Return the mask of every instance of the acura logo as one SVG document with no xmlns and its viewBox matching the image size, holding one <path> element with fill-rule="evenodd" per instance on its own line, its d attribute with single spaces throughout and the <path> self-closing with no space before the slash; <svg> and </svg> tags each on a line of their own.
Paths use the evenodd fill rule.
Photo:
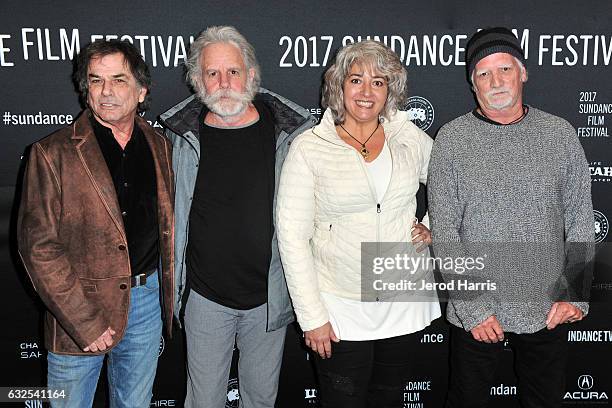
<svg viewBox="0 0 612 408">
<path fill-rule="evenodd" d="M 578 379 L 578 387 L 583 390 L 588 390 L 592 388 L 594 384 L 593 376 L 589 375 L 581 375 Z"/>
</svg>

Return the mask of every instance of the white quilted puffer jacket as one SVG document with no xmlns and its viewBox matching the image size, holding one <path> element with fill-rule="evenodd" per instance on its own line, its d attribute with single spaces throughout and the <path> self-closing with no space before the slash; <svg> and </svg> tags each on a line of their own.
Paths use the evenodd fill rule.
<svg viewBox="0 0 612 408">
<path fill-rule="evenodd" d="M 398 111 L 382 124 L 392 159 L 392 177 L 383 198 L 379 203 L 374 186 L 370 184 L 365 163 L 359 152 L 344 142 L 336 132 L 331 112 L 326 110 L 320 124 L 300 135 L 294 140 L 282 169 L 276 211 L 279 248 L 289 291 L 300 326 L 305 331 L 319 327 L 330 320 L 319 292 L 331 293 L 338 296 L 357 300 L 361 299 L 360 256 L 362 242 L 411 242 L 410 232 L 416 211 L 416 194 L 420 183 L 426 183 L 432 139 L 409 120 L 407 112 Z M 427 215 L 422 222 L 428 226 Z"/>
</svg>

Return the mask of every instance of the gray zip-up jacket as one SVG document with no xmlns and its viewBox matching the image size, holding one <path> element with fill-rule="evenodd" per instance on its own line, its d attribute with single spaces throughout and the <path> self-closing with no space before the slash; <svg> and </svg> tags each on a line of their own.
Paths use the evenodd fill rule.
<svg viewBox="0 0 612 408">
<path fill-rule="evenodd" d="M 161 122 L 165 128 L 165 134 L 173 144 L 173 154 L 172 158 L 176 189 L 175 198 L 175 318 L 179 318 L 186 281 L 186 269 L 185 265 L 188 234 L 190 209 L 197 176 L 200 157 L 200 139 L 198 118 L 204 105 L 193 95 L 160 115 Z M 306 109 L 268 90 L 261 88 L 255 98 L 263 101 L 272 113 L 275 121 L 276 152 L 275 163 L 274 214 L 276 205 L 276 196 L 282 166 L 292 141 L 296 136 L 313 126 L 317 121 Z M 288 292 L 281 261 L 275 232 L 271 243 L 272 253 L 268 276 L 267 319 L 267 330 L 272 331 L 287 325 L 294 321 L 294 315 Z"/>
</svg>

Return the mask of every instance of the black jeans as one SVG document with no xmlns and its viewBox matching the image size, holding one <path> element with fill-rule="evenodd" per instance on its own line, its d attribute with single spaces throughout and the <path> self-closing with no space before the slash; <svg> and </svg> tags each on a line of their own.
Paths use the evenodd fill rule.
<svg viewBox="0 0 612 408">
<path fill-rule="evenodd" d="M 515 361 L 515 368 L 518 378 L 518 395 L 522 408 L 559 408 L 562 404 L 562 399 L 565 387 L 565 375 L 568 345 L 566 339 L 568 325 L 560 325 L 552 330 L 544 329 L 531 334 L 504 333 L 514 351 Z M 485 343 L 474 340 L 471 333 L 451 325 L 451 340 L 450 359 L 451 363 L 450 382 L 446 408 L 486 408 L 489 400 L 490 390 L 494 383 L 498 362 L 503 351 L 503 342 L 493 343 Z"/>
<path fill-rule="evenodd" d="M 317 356 L 315 360 L 319 382 L 319 393 L 322 408 L 370 408 L 399 407 L 403 406 L 403 396 L 404 388 L 411 375 L 411 364 L 414 360 L 414 356 L 411 352 L 418 348 L 420 331 L 416 333 L 384 339 L 368 341 L 342 341 L 338 343 L 332 343 L 332 356 L 328 359 L 322 359 Z"/>
</svg>

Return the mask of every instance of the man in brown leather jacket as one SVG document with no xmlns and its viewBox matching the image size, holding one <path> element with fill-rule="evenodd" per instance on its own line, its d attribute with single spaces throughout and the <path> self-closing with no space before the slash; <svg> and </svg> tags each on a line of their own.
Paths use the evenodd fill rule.
<svg viewBox="0 0 612 408">
<path fill-rule="evenodd" d="M 34 286 L 47 308 L 45 323 L 45 341 L 48 352 L 48 387 L 65 390 L 67 397 L 53 406 L 91 407 L 102 363 L 107 355 L 110 405 L 118 407 L 149 407 L 163 321 L 170 334 L 173 311 L 173 208 L 174 193 L 171 160 L 171 144 L 136 113 L 146 109 L 151 81 L 148 68 L 136 48 L 127 42 L 113 40 L 94 42 L 83 49 L 78 58 L 75 78 L 87 107 L 72 125 L 56 132 L 33 145 L 25 173 L 18 225 L 19 252 Z"/>
</svg>

